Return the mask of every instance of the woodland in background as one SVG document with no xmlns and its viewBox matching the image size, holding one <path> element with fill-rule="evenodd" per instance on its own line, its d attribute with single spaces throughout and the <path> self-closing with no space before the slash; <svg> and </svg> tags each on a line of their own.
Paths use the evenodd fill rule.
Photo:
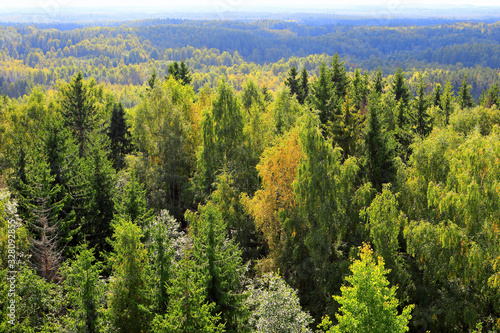
<svg viewBox="0 0 500 333">
<path fill-rule="evenodd" d="M 500 331 L 500 124 L 498 71 L 492 60 L 496 52 L 478 51 L 490 67 L 432 66 L 424 70 L 395 68 L 389 60 L 361 68 L 351 63 L 351 57 L 313 55 L 270 63 L 247 63 L 240 54 L 166 45 L 140 37 L 151 27 L 89 28 L 67 31 L 4 27 L 1 53 L 4 95 L 0 101 L 0 331 L 12 332 L 452 332 Z M 457 24 L 449 27 L 365 28 L 372 34 L 413 38 L 425 32 L 422 44 L 448 38 L 445 32 L 460 29 L 453 38 L 469 40 L 480 34 L 486 40 L 499 33 L 495 24 Z M 8 221 L 17 221 L 16 248 L 19 259 L 16 292 L 16 321 L 13 327 L 7 320 Z M 294 45 L 288 29 L 306 29 L 291 23 L 273 22 L 277 35 Z M 363 28 L 329 27 L 342 38 Z M 206 25 L 250 26 L 267 23 L 210 22 Z M 185 23 L 187 40 L 204 25 Z M 390 50 L 404 61 L 405 42 L 389 44 L 402 50 Z M 223 44 L 231 39 L 219 36 Z"/>
</svg>

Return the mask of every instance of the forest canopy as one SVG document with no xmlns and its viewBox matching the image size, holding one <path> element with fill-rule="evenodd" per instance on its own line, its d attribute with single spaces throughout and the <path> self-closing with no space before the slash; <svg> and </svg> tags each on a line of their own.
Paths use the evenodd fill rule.
<svg viewBox="0 0 500 333">
<path fill-rule="evenodd" d="M 0 26 L 0 263 L 0 331 L 27 332 L 463 332 L 500 332 L 500 110 L 498 24 L 466 22 L 413 26 L 315 26 L 279 20 L 241 21 L 171 21 L 71 29 L 14 25 Z M 12 292 L 12 271 L 17 272 Z"/>
</svg>

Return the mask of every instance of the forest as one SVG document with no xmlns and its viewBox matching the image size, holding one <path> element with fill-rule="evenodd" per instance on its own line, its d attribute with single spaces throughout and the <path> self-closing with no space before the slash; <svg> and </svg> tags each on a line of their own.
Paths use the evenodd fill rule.
<svg viewBox="0 0 500 333">
<path fill-rule="evenodd" d="M 0 26 L 0 326 L 0 332 L 317 332 L 500 332 L 500 78 L 499 23 L 459 22 L 412 26 L 312 25 L 280 20 L 239 21 L 159 20 L 130 22 L 119 25 L 65 29 L 14 24 Z"/>
</svg>

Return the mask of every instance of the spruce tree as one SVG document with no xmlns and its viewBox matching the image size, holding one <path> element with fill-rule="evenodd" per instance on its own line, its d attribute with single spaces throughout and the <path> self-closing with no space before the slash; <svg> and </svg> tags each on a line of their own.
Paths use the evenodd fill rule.
<svg viewBox="0 0 500 333">
<path fill-rule="evenodd" d="M 96 104 L 96 100 L 92 82 L 88 83 L 84 82 L 83 77 L 80 71 L 68 85 L 64 86 L 61 90 L 61 112 L 66 126 L 71 129 L 72 133 L 78 144 L 79 148 L 79 156 L 82 157 L 85 155 L 90 138 L 90 134 L 97 128 L 99 120 L 99 111 Z"/>
<path fill-rule="evenodd" d="M 419 84 L 417 92 L 417 95 L 415 99 L 415 129 L 418 135 L 424 137 L 428 135 L 432 128 L 431 120 L 429 115 L 428 115 L 427 111 L 429 104 L 428 99 L 425 93 L 425 87 L 421 73 L 419 76 Z"/>
<path fill-rule="evenodd" d="M 407 85 L 404 77 L 404 73 L 401 67 L 398 67 L 398 69 L 395 74 L 393 79 L 392 88 L 395 97 L 395 101 L 397 102 L 401 102 L 404 106 L 408 106 L 410 99 L 411 94 Z"/>
<path fill-rule="evenodd" d="M 148 330 L 150 315 L 148 308 L 150 301 L 150 295 L 147 289 L 147 274 L 149 265 L 147 252 L 144 246 L 141 242 L 142 234 L 140 228 L 136 225 L 126 220 L 123 220 L 116 223 L 112 242 L 113 252 L 110 258 L 110 262 L 112 270 L 112 274 L 109 285 L 108 306 L 109 317 L 113 326 L 118 332 L 127 333 L 140 333 Z"/>
<path fill-rule="evenodd" d="M 343 60 L 341 62 L 337 52 L 332 59 L 331 68 L 330 73 L 331 71 L 330 79 L 331 77 L 332 86 L 334 93 L 339 99 L 343 99 L 347 92 L 349 84 L 349 79 L 346 72 Z"/>
<path fill-rule="evenodd" d="M 457 101 L 461 109 L 469 108 L 474 106 L 474 102 L 471 93 L 470 95 L 469 87 L 466 80 L 466 75 L 464 75 L 462 82 L 462 86 L 461 86 L 457 97 Z"/>
<path fill-rule="evenodd" d="M 382 130 L 380 96 L 376 91 L 373 91 L 370 97 L 365 129 L 363 134 L 364 142 L 364 151 L 367 170 L 369 179 L 376 189 L 381 190 L 383 184 L 391 181 L 393 170 L 391 151 L 389 147 L 387 138 Z"/>
<path fill-rule="evenodd" d="M 380 68 L 376 71 L 373 84 L 373 89 L 374 89 L 376 93 L 381 94 L 383 93 L 383 75 L 381 70 Z"/>
<path fill-rule="evenodd" d="M 288 73 L 288 77 L 285 81 L 285 85 L 289 87 L 291 95 L 293 95 L 297 96 L 299 91 L 299 82 L 300 78 L 297 77 L 298 73 L 297 69 L 294 65 L 289 71 Z"/>
<path fill-rule="evenodd" d="M 325 64 L 321 64 L 320 69 L 319 78 L 312 85 L 312 96 L 311 101 L 314 108 L 319 111 L 319 117 L 321 124 L 326 125 L 330 119 L 332 120 L 331 106 L 333 95 L 332 96 L 330 74 L 326 68 Z"/>
<path fill-rule="evenodd" d="M 299 84 L 299 89 L 297 95 L 297 99 L 300 104 L 304 104 L 309 94 L 309 90 L 308 75 L 306 68 L 303 68 L 300 75 Z"/>
<path fill-rule="evenodd" d="M 435 90 L 434 90 L 432 98 L 432 103 L 434 106 L 439 108 L 442 109 L 441 103 L 442 93 L 442 88 L 440 83 L 436 84 Z"/>
<path fill-rule="evenodd" d="M 213 314 L 221 313 L 221 321 L 225 326 L 226 330 L 230 332 L 239 332 L 242 324 L 242 320 L 245 315 L 243 306 L 244 296 L 240 290 L 243 276 L 243 268 L 241 260 L 241 251 L 233 240 L 229 240 L 226 233 L 227 227 L 227 222 L 223 220 L 217 207 L 211 202 L 200 208 L 200 216 L 188 215 L 190 223 L 190 233 L 193 239 L 193 256 L 199 266 L 206 268 L 206 282 L 207 302 L 215 304 Z"/>
<path fill-rule="evenodd" d="M 125 155 L 131 152 L 131 135 L 125 119 L 125 112 L 122 103 L 115 103 L 113 106 L 111 118 L 107 134 L 110 139 L 110 158 L 113 162 L 113 165 L 116 170 L 120 170 L 124 168 L 125 164 Z"/>
<path fill-rule="evenodd" d="M 444 113 L 445 117 L 445 125 L 449 125 L 449 119 L 450 115 L 453 111 L 453 105 L 454 99 L 453 88 L 449 80 L 448 80 L 445 86 L 445 87 L 441 100 L 441 107 Z"/>
</svg>

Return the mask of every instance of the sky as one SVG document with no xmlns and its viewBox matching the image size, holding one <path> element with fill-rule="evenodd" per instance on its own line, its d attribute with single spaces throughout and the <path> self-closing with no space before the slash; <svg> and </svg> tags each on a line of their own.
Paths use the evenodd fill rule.
<svg viewBox="0 0 500 333">
<path fill-rule="evenodd" d="M 165 0 L 19 0 L 9 1 L 1 0 L 0 9 L 13 8 L 45 8 L 60 9 L 76 7 L 119 8 L 132 7 L 146 9 L 146 8 L 175 9 L 206 10 L 211 8 L 215 11 L 221 10 L 232 11 L 236 11 L 249 8 L 256 9 L 262 8 L 293 9 L 324 8 L 342 8 L 347 6 L 369 5 L 396 9 L 400 7 L 412 6 L 416 5 L 426 7 L 430 5 L 460 5 L 491 6 L 500 7 L 499 1 L 483 0 L 373 0 L 351 0 L 347 1 L 331 0 L 277 0 L 271 1 L 267 0 L 183 0 L 179 1 Z"/>
</svg>

